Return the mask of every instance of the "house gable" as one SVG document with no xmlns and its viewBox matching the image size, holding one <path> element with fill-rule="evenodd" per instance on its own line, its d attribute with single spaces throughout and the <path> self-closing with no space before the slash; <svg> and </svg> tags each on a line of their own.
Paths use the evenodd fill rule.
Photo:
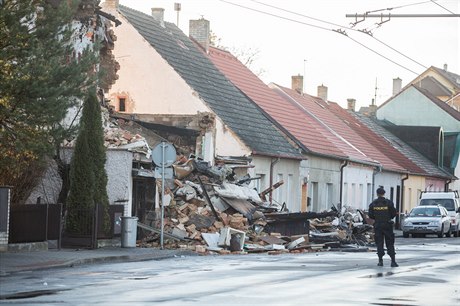
<svg viewBox="0 0 460 306">
<path fill-rule="evenodd" d="M 222 120 L 222 125 L 225 129 L 229 129 L 249 148 L 252 153 L 273 156 L 281 156 L 293 158 L 302 158 L 297 148 L 290 143 L 261 112 L 256 105 L 237 89 L 210 61 L 196 46 L 196 45 L 173 24 L 165 22 L 161 25 L 150 16 L 120 5 L 119 9 L 122 15 L 134 26 L 136 30 L 161 56 L 180 76 L 192 89 L 196 91 L 196 95 Z M 184 109 L 188 106 L 183 104 Z"/>
<path fill-rule="evenodd" d="M 397 125 L 428 126 L 442 126 L 445 132 L 456 132 L 460 131 L 460 113 L 428 93 L 414 86 L 410 86 L 380 106 L 376 113 L 377 120 L 385 120 Z"/>
</svg>

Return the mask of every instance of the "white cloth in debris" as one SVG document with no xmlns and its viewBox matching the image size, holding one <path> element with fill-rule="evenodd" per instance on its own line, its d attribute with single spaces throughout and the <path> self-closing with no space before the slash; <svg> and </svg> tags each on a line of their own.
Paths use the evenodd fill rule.
<svg viewBox="0 0 460 306">
<path fill-rule="evenodd" d="M 256 190 L 244 186 L 240 186 L 224 182 L 221 186 L 215 186 L 214 188 L 218 195 L 227 198 L 233 198 L 246 200 L 250 200 L 256 203 L 263 203 Z"/>
</svg>

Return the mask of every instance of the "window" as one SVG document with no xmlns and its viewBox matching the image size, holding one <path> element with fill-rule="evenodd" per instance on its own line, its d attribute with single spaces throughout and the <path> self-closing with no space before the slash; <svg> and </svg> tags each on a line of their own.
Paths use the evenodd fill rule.
<svg viewBox="0 0 460 306">
<path fill-rule="evenodd" d="M 292 184 L 293 176 L 292 174 L 288 174 L 286 188 L 287 191 L 286 202 L 287 205 L 293 205 L 292 200 Z"/>
<path fill-rule="evenodd" d="M 337 203 L 333 203 L 333 184 L 331 183 L 327 183 L 326 186 L 326 203 L 326 207 L 324 208 L 333 207 L 331 206 Z"/>
<path fill-rule="evenodd" d="M 285 187 L 283 185 L 285 184 L 283 184 L 275 190 L 275 201 L 279 204 L 283 204 L 283 195 Z M 283 174 L 278 174 L 277 177 L 277 182 L 274 183 L 276 183 L 282 181 L 283 181 Z"/>
<path fill-rule="evenodd" d="M 312 182 L 311 185 L 311 195 L 312 207 L 313 207 L 312 211 L 320 212 L 321 210 L 321 206 L 320 208 L 319 203 L 318 182 Z"/>
<path fill-rule="evenodd" d="M 369 182 L 367 185 L 367 204 L 371 203 L 373 200 L 373 193 L 372 186 Z"/>
<path fill-rule="evenodd" d="M 125 112 L 126 110 L 126 99 L 124 98 L 119 98 L 119 108 L 118 108 L 120 112 Z"/>
<path fill-rule="evenodd" d="M 260 177 L 260 179 L 254 180 L 255 184 L 255 187 L 259 194 L 261 192 L 265 189 L 265 174 L 256 174 L 256 177 Z"/>
</svg>

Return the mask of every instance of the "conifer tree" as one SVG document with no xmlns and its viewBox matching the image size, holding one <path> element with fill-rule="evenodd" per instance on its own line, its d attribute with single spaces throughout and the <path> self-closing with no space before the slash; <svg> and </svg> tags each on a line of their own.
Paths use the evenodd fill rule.
<svg viewBox="0 0 460 306">
<path fill-rule="evenodd" d="M 101 108 L 95 93 L 93 90 L 84 102 L 82 116 L 80 120 L 80 128 L 71 164 L 70 175 L 70 188 L 69 197 L 67 203 L 69 214 L 67 221 L 67 228 L 75 232 L 83 231 L 86 224 L 79 219 L 79 214 L 74 213 L 74 208 L 81 209 L 94 209 L 96 204 L 102 205 L 104 229 L 109 230 L 109 217 L 108 212 L 109 204 L 107 192 L 107 175 L 105 170 L 106 152 L 104 144 L 104 137 L 101 114 Z"/>
<path fill-rule="evenodd" d="M 0 5 L 0 180 L 0 184 L 13 186 L 12 204 L 23 203 L 34 186 L 32 179 L 39 177 L 39 174 L 31 175 L 30 170 L 41 166 L 40 162 L 53 155 L 53 150 L 70 132 L 62 123 L 69 109 L 77 103 L 78 99 L 86 95 L 89 87 L 93 85 L 97 77 L 93 72 L 96 59 L 92 51 L 86 50 L 77 55 L 74 49 L 71 23 L 79 1 L 15 0 L 3 0 Z M 48 3 L 60 3 L 57 7 Z"/>
</svg>

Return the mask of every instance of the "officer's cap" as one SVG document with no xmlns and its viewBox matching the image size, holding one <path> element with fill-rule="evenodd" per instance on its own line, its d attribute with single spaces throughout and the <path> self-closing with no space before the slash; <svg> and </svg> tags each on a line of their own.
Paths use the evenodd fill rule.
<svg viewBox="0 0 460 306">
<path fill-rule="evenodd" d="M 379 187 L 376 191 L 377 195 L 384 195 L 385 193 L 385 191 L 383 187 Z"/>
</svg>

